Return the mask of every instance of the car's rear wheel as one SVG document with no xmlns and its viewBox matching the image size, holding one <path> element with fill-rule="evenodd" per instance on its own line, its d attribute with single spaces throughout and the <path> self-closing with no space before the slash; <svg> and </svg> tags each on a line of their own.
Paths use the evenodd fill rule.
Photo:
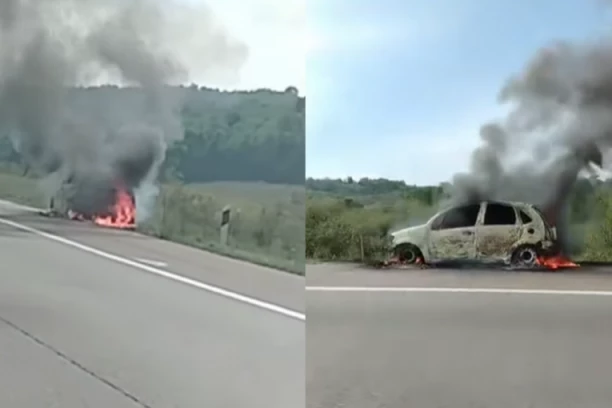
<svg viewBox="0 0 612 408">
<path fill-rule="evenodd" d="M 394 248 L 394 254 L 398 261 L 403 264 L 415 264 L 423 261 L 423 257 L 422 253 L 418 247 L 414 245 L 410 244 L 401 244 Z"/>
<path fill-rule="evenodd" d="M 524 245 L 517 248 L 513 253 L 511 262 L 513 266 L 526 267 L 532 267 L 538 264 L 539 251 L 535 245 Z"/>
</svg>

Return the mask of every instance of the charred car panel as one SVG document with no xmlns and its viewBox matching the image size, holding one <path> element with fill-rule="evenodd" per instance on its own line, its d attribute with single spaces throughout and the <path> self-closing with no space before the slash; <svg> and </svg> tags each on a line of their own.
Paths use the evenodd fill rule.
<svg viewBox="0 0 612 408">
<path fill-rule="evenodd" d="M 430 236 L 429 251 L 432 258 L 450 260 L 466 260 L 474 258 L 475 254 L 474 240 L 475 234 L 466 228 L 460 230 L 449 230 L 432 233 Z"/>
<path fill-rule="evenodd" d="M 481 208 L 478 204 L 452 208 L 434 217 L 429 225 L 429 231 L 427 240 L 421 244 L 429 246 L 430 259 L 453 260 L 467 260 L 475 258 L 475 237 L 476 231 L 475 227 L 480 216 Z"/>
<path fill-rule="evenodd" d="M 426 263 L 450 261 L 471 260 L 487 262 L 499 262 L 510 263 L 517 248 L 532 247 L 539 252 L 548 251 L 555 247 L 555 230 L 547 224 L 538 210 L 530 204 L 514 202 L 483 202 L 475 204 L 453 207 L 437 214 L 423 225 L 392 232 L 394 250 L 408 244 L 419 249 Z"/>
</svg>

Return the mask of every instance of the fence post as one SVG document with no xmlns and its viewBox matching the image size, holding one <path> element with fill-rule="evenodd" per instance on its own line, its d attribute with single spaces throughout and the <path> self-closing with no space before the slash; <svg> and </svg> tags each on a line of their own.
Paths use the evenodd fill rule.
<svg viewBox="0 0 612 408">
<path fill-rule="evenodd" d="M 229 227 L 230 221 L 230 205 L 224 207 L 222 211 L 222 216 L 220 228 L 220 242 L 222 246 L 227 246 L 228 244 Z"/>
<path fill-rule="evenodd" d="M 360 246 L 361 260 L 363 263 L 365 259 L 364 246 L 363 239 L 363 235 L 361 234 L 359 234 Z"/>
</svg>

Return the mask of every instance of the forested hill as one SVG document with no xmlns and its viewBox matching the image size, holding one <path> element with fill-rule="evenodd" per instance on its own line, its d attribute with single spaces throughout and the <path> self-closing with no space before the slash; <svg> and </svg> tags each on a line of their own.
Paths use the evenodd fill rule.
<svg viewBox="0 0 612 408">
<path fill-rule="evenodd" d="M 306 181 L 306 186 L 309 191 L 315 193 L 323 193 L 334 196 L 355 198 L 371 196 L 389 196 L 415 199 L 429 205 L 435 202 L 443 195 L 445 190 L 443 186 L 422 186 L 408 185 L 405 181 L 380 178 L 376 179 L 364 178 L 357 180 L 349 177 L 345 179 L 330 179 L 332 178 L 320 179 L 308 178 Z"/>
<path fill-rule="evenodd" d="M 267 90 L 247 91 L 222 91 L 192 86 L 175 88 L 184 101 L 182 116 L 185 129 L 184 139 L 170 147 L 165 165 L 164 174 L 170 174 L 186 182 L 235 181 L 261 181 L 270 183 L 303 184 L 305 175 L 305 98 L 298 95 L 297 89 L 290 87 L 283 92 Z M 74 89 L 70 94 L 71 102 L 76 102 L 80 109 L 93 110 L 119 106 L 137 98 L 141 91 L 134 88 L 120 88 L 112 86 Z M 14 161 L 18 160 L 7 138 L 0 138 L 0 161 Z"/>
</svg>

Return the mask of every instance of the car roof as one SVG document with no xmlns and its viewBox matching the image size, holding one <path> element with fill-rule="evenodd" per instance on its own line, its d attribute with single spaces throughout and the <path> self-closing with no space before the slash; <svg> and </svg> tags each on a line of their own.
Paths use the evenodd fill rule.
<svg viewBox="0 0 612 408">
<path fill-rule="evenodd" d="M 526 202 L 512 201 L 492 200 L 484 200 L 486 201 L 482 201 L 492 204 L 495 204 L 510 205 L 518 207 L 531 207 L 531 204 L 525 203 Z"/>
<path fill-rule="evenodd" d="M 506 205 L 510 205 L 520 207 L 531 207 L 532 205 L 528 203 L 517 201 L 494 200 L 483 200 L 481 201 L 472 203 L 464 204 L 453 205 L 445 208 L 444 210 L 460 207 L 464 206 L 475 205 L 480 205 L 483 203 L 495 204 Z"/>
<path fill-rule="evenodd" d="M 498 204 L 505 205 L 510 205 L 517 208 L 524 209 L 528 209 L 534 207 L 531 204 L 523 202 L 515 201 L 493 200 L 484 200 L 477 203 L 469 204 L 462 204 L 449 206 L 441 209 L 437 212 L 431 217 L 433 218 L 452 209 L 468 205 L 482 205 L 482 203 Z"/>
</svg>

